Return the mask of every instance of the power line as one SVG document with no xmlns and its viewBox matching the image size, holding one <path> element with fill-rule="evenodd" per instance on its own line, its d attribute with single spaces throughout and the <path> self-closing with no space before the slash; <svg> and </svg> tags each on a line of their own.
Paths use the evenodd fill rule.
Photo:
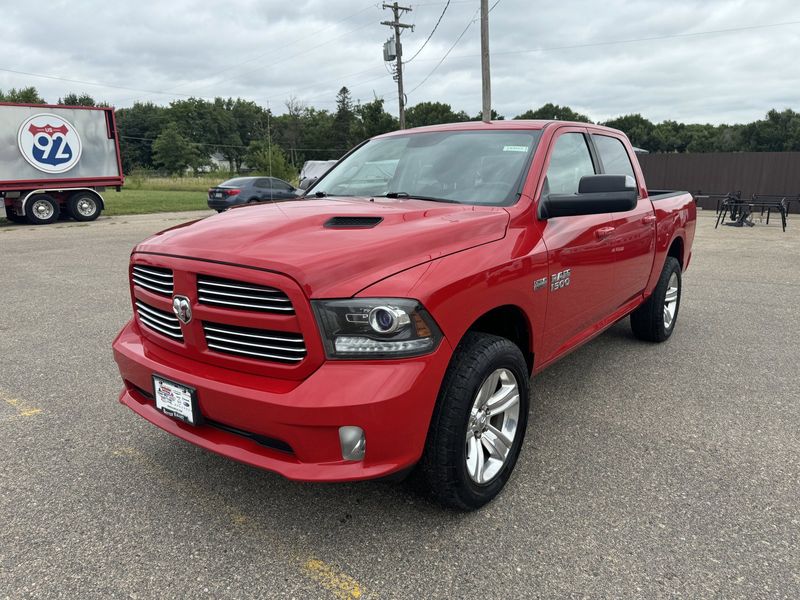
<svg viewBox="0 0 800 600">
<path fill-rule="evenodd" d="M 420 88 L 434 73 L 445 60 L 460 41 L 474 22 L 479 10 L 474 13 L 474 14 L 462 32 L 433 69 L 429 73 L 419 84 L 409 91 L 409 95 Z"/>
<path fill-rule="evenodd" d="M 442 20 L 450 4 L 450 0 L 447 0 L 443 10 L 430 34 L 422 45 L 412 57 L 408 60 L 403 63 L 407 64 L 414 60 L 422 51 L 428 43 L 436 31 Z"/>
</svg>

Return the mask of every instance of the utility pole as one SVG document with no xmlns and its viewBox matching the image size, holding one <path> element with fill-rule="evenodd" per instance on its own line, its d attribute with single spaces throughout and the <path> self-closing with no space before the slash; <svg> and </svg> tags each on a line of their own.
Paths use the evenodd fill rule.
<svg viewBox="0 0 800 600">
<path fill-rule="evenodd" d="M 490 67 L 489 39 L 488 6 L 488 0 L 481 0 L 480 12 L 481 14 L 481 57 L 482 79 L 482 120 L 487 123 L 491 121 L 491 90 Z"/>
<path fill-rule="evenodd" d="M 399 123 L 400 129 L 405 129 L 405 97 L 403 87 L 402 58 L 402 49 L 400 37 L 402 29 L 410 28 L 413 32 L 413 25 L 401 23 L 400 18 L 401 12 L 410 12 L 413 8 L 399 6 L 396 1 L 392 4 L 382 4 L 383 9 L 392 9 L 394 18 L 394 21 L 384 21 L 380 24 L 394 28 L 395 38 L 395 58 L 396 62 L 395 71 L 395 77 L 398 84 L 399 118 Z"/>
</svg>

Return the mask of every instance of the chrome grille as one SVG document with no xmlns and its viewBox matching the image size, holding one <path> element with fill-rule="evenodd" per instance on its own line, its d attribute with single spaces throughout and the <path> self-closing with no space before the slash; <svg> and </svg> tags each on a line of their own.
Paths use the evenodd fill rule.
<svg viewBox="0 0 800 600">
<path fill-rule="evenodd" d="M 198 299 L 201 304 L 214 305 L 234 309 L 247 310 L 285 314 L 293 314 L 294 310 L 291 301 L 285 293 L 278 289 L 260 285 L 213 277 L 198 275 L 197 283 L 198 289 Z"/>
<path fill-rule="evenodd" d="M 138 265 L 133 265 L 132 272 L 132 281 L 136 285 L 158 294 L 168 296 L 172 296 L 173 292 L 173 272 L 169 269 L 157 267 Z"/>
<path fill-rule="evenodd" d="M 172 339 L 182 342 L 183 336 L 180 323 L 174 314 L 152 307 L 137 299 L 135 302 L 137 314 L 141 323 L 147 327 Z"/>
<path fill-rule="evenodd" d="M 203 327 L 208 347 L 218 352 L 250 358 L 291 363 L 299 363 L 306 355 L 306 348 L 302 335 L 283 332 L 246 328 L 209 322 L 204 322 Z"/>
</svg>

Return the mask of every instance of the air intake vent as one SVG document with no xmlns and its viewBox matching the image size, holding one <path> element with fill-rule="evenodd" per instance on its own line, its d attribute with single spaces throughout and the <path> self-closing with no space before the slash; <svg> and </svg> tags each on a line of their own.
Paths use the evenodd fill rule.
<svg viewBox="0 0 800 600">
<path fill-rule="evenodd" d="M 140 323 L 148 328 L 179 342 L 183 342 L 183 337 L 180 323 L 173 313 L 167 312 L 148 305 L 139 300 L 135 300 L 136 310 Z"/>
<path fill-rule="evenodd" d="M 160 295 L 171 296 L 173 293 L 173 272 L 169 269 L 149 266 L 137 265 L 133 265 L 132 272 L 132 280 L 135 285 L 146 289 L 152 292 Z"/>
<path fill-rule="evenodd" d="M 349 229 L 372 228 L 379 224 L 384 219 L 381 217 L 369 217 L 351 216 L 345 217 L 333 217 L 324 223 L 325 228 L 344 229 Z"/>
<path fill-rule="evenodd" d="M 250 283 L 218 278 L 202 275 L 198 275 L 197 285 L 198 289 L 198 299 L 200 303 L 234 309 L 287 314 L 293 314 L 294 310 L 290 300 L 283 291 L 273 288 Z"/>
<path fill-rule="evenodd" d="M 292 363 L 296 363 L 302 361 L 306 354 L 306 349 L 302 335 L 233 326 L 232 325 L 204 322 L 203 327 L 208 347 L 218 352 L 236 355 L 257 360 L 265 360 Z"/>
</svg>

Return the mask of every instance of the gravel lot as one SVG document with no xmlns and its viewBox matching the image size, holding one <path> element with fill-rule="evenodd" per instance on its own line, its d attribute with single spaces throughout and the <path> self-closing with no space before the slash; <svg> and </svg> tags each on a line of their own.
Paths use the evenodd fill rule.
<svg viewBox="0 0 800 600">
<path fill-rule="evenodd" d="M 367 482 L 343 485 L 298 484 L 200 450 L 159 430 L 116 402 L 121 384 L 110 349 L 111 340 L 130 315 L 125 268 L 132 245 L 152 232 L 208 212 L 103 218 L 91 224 L 61 223 L 45 227 L 9 226 L 0 228 L 0 510 L 0 597 L 77 598 L 263 597 L 298 598 L 550 598 L 579 597 L 800 598 L 800 394 L 797 383 L 800 350 L 800 221 L 793 217 L 785 234 L 776 225 L 714 230 L 711 215 L 702 214 L 676 332 L 667 344 L 656 346 L 634 341 L 626 319 L 534 380 L 529 432 L 516 472 L 503 494 L 483 511 L 465 515 L 444 511 L 401 484 Z"/>
</svg>

